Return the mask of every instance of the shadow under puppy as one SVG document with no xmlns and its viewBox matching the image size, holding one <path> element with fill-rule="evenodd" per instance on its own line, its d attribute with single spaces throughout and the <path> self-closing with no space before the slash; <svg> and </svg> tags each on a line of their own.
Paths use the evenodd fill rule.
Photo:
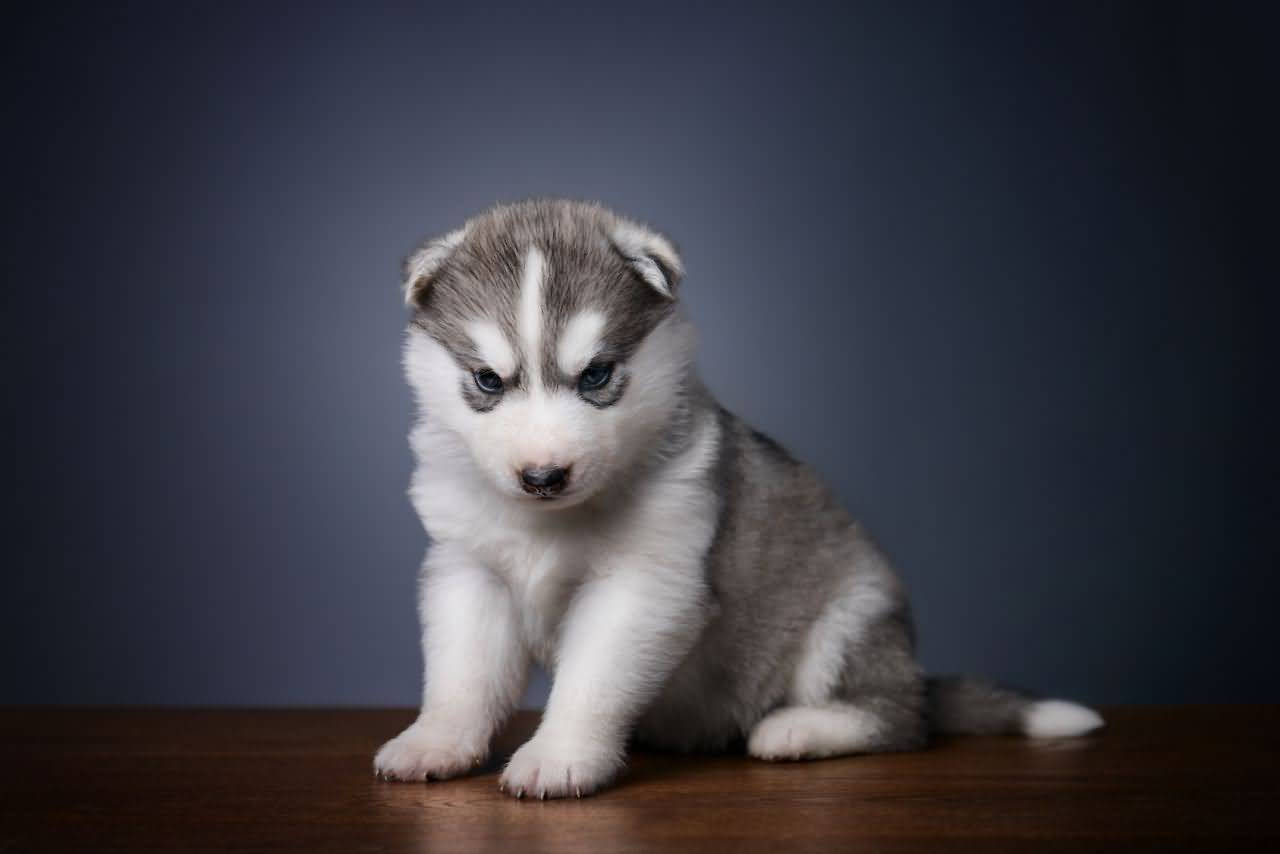
<svg viewBox="0 0 1280 854">
<path fill-rule="evenodd" d="M 683 264 L 669 239 L 596 205 L 562 200 L 533 200 L 491 209 L 417 251 L 408 261 L 404 295 L 413 313 L 404 351 L 404 367 L 421 409 L 409 438 L 417 463 L 409 493 L 431 540 L 420 578 L 425 686 L 420 718 L 376 753 L 375 772 L 393 780 L 441 779 L 465 773 L 488 757 L 491 737 L 515 709 L 534 659 L 554 675 L 542 725 L 508 762 L 499 785 L 515 797 L 582 796 L 606 786 L 623 767 L 628 739 L 670 750 L 716 750 L 744 738 L 751 756 L 785 761 L 916 748 L 934 731 L 1072 736 L 1102 725 L 1097 713 L 1071 702 L 1035 700 L 973 679 L 925 680 L 917 663 L 907 597 L 887 558 L 806 466 L 719 405 L 695 375 L 693 331 L 677 300 Z"/>
</svg>

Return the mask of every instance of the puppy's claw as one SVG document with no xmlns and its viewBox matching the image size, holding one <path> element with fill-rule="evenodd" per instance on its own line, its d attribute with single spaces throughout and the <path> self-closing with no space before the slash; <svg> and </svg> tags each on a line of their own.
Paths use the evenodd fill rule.
<svg viewBox="0 0 1280 854">
<path fill-rule="evenodd" d="M 518 789 L 515 796 L 518 799 L 523 799 L 525 792 L 524 787 Z"/>
<path fill-rule="evenodd" d="M 543 790 L 542 790 L 539 796 L 539 800 L 545 801 L 547 797 L 547 793 L 545 789 Z"/>
<path fill-rule="evenodd" d="M 582 797 L 581 786 L 575 786 L 575 798 L 581 799 Z"/>
</svg>

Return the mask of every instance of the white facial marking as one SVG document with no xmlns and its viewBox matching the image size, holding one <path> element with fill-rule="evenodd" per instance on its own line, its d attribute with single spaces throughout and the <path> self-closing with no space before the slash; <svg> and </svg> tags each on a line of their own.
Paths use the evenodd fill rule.
<svg viewBox="0 0 1280 854">
<path fill-rule="evenodd" d="M 541 386 L 540 367 L 540 351 L 542 327 L 542 289 L 545 259 L 541 252 L 531 245 L 527 253 L 521 279 L 518 331 L 524 350 L 526 370 L 530 391 Z"/>
<path fill-rule="evenodd" d="M 605 318 L 602 313 L 592 310 L 586 310 L 574 316 L 567 325 L 558 344 L 557 351 L 558 363 L 562 372 L 567 375 L 574 376 L 581 372 L 598 352 L 601 344 L 601 337 L 605 324 Z"/>
<path fill-rule="evenodd" d="M 510 378 L 515 371 L 517 362 L 516 354 L 501 331 L 495 324 L 484 321 L 476 321 L 471 324 L 468 331 L 481 357 L 490 368 L 505 378 Z"/>
</svg>

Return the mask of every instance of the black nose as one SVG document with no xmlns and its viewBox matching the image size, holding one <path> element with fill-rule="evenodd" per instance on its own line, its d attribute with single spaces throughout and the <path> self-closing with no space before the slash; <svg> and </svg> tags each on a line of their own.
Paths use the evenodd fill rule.
<svg viewBox="0 0 1280 854">
<path fill-rule="evenodd" d="M 521 474 L 522 487 L 527 493 L 544 496 L 548 496 L 556 494 L 563 490 L 568 481 L 568 469 L 556 466 L 532 467 L 522 469 Z"/>
</svg>

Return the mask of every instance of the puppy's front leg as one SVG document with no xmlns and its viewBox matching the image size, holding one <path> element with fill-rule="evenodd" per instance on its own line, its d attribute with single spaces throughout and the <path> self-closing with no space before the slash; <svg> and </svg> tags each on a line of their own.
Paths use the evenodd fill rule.
<svg viewBox="0 0 1280 854">
<path fill-rule="evenodd" d="M 698 567 L 662 570 L 649 567 L 630 567 L 590 581 L 577 594 L 563 623 L 552 690 L 541 725 L 533 737 L 514 754 L 499 781 L 503 790 L 516 797 L 549 798 L 586 795 L 608 784 L 622 767 L 626 742 L 631 726 L 693 644 L 704 623 L 704 595 Z"/>
<path fill-rule="evenodd" d="M 528 671 L 528 655 L 522 640 L 514 604 L 508 587 L 461 549 L 440 542 L 430 549 L 423 568 L 419 608 L 423 626 L 424 692 L 420 716 L 410 727 L 379 749 L 374 762 L 377 774 L 393 780 L 443 779 L 467 772 L 488 757 L 490 738 L 512 713 L 523 691 Z"/>
</svg>

